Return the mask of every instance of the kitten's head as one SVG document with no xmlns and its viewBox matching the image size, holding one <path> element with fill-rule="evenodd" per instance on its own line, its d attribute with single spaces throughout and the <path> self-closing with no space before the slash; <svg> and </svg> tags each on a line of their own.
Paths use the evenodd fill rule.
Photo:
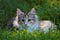
<svg viewBox="0 0 60 40">
<path fill-rule="evenodd" d="M 19 9 L 17 7 L 17 11 L 18 21 L 23 24 L 27 26 L 30 24 L 33 24 L 37 21 L 38 17 L 36 14 L 35 9 L 33 7 L 31 10 L 28 14 L 26 14 Z"/>
</svg>

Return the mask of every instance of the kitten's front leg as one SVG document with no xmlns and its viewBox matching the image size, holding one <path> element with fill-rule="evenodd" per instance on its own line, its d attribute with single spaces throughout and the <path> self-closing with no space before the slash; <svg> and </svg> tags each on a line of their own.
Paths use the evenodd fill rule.
<svg viewBox="0 0 60 40">
<path fill-rule="evenodd" d="M 19 26 L 18 22 L 14 21 L 13 23 L 13 27 L 19 28 Z"/>
</svg>

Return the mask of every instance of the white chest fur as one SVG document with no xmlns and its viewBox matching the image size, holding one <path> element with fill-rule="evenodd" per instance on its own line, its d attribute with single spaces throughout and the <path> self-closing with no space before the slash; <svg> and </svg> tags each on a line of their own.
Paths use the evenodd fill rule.
<svg viewBox="0 0 60 40">
<path fill-rule="evenodd" d="M 27 30 L 28 32 L 32 32 L 36 30 L 39 30 L 39 23 L 37 22 L 33 24 L 28 24 L 28 26 L 29 26 Z"/>
</svg>

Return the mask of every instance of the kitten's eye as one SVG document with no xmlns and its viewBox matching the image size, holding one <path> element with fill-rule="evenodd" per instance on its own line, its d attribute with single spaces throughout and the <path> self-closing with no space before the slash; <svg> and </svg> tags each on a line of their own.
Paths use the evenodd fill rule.
<svg viewBox="0 0 60 40">
<path fill-rule="evenodd" d="M 21 20 L 24 22 L 24 19 Z"/>
<path fill-rule="evenodd" d="M 28 19 L 28 21 L 31 21 L 31 19 Z"/>
</svg>

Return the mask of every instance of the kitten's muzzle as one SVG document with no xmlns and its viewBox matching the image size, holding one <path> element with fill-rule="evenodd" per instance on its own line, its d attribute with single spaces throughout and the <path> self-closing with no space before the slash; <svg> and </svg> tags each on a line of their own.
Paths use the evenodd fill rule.
<svg viewBox="0 0 60 40">
<path fill-rule="evenodd" d="M 27 26 L 26 22 L 25 25 L 26 26 Z"/>
<path fill-rule="evenodd" d="M 24 25 L 27 26 L 27 24 Z"/>
</svg>

